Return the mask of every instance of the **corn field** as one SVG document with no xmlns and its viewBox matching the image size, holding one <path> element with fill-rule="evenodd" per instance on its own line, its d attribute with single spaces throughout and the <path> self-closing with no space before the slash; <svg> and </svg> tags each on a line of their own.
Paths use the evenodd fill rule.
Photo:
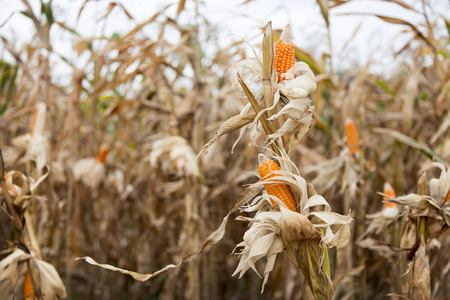
<svg viewBox="0 0 450 300">
<path fill-rule="evenodd" d="M 388 6 L 418 17 L 416 23 L 390 14 L 365 13 L 359 15 L 401 30 L 393 41 L 402 45 L 381 55 L 390 63 L 389 71 L 377 69 L 376 54 L 362 64 L 352 51 L 333 52 L 334 20 L 358 15 L 344 10 L 359 1 L 318 0 L 309 2 L 319 16 L 308 30 L 309 36 L 320 35 L 320 46 L 295 42 L 307 29 L 265 16 L 253 15 L 252 8 L 270 5 L 271 1 L 249 0 L 231 4 L 252 27 L 228 34 L 204 12 L 210 1 L 176 0 L 151 11 L 139 12 L 146 17 L 138 20 L 123 1 L 71 1 L 73 19 L 66 19 L 58 0 L 20 0 L 17 9 L 0 22 L 0 188 L 0 299 L 420 299 L 450 299 L 450 64 L 450 14 L 450 4 L 433 1 L 375 0 L 371 4 Z M 32 25 L 31 38 L 23 41 L 13 38 L 5 29 L 14 21 Z M 289 8 L 295 1 L 285 0 L 274 6 L 294 19 L 299 12 Z M 85 34 L 83 19 L 88 14 L 95 17 L 95 34 Z M 127 20 L 125 33 L 107 31 L 118 20 Z M 348 46 L 357 35 L 370 34 L 356 29 L 344 44 Z M 371 52 L 366 46 L 358 50 Z"/>
</svg>

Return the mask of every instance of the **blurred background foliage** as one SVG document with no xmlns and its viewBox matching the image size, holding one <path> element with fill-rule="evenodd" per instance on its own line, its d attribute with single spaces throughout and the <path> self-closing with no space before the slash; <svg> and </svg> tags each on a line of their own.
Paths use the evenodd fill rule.
<svg viewBox="0 0 450 300">
<path fill-rule="evenodd" d="M 254 55 L 245 40 L 234 36 L 224 43 L 220 25 L 212 22 L 201 10 L 208 2 L 181 0 L 153 11 L 147 11 L 145 20 L 136 20 L 122 2 L 106 1 L 107 11 L 93 11 L 89 0 L 84 1 L 76 13 L 77 21 L 88 9 L 95 16 L 98 35 L 85 36 L 77 29 L 83 25 L 60 18 L 57 1 L 21 1 L 21 8 L 13 15 L 33 24 L 32 37 L 21 45 L 2 33 L 0 64 L 0 142 L 7 170 L 17 170 L 34 177 L 37 169 L 26 158 L 26 151 L 14 145 L 14 138 L 30 132 L 36 103 L 44 102 L 47 107 L 45 132 L 50 144 L 48 162 L 51 172 L 39 188 L 39 199 L 30 207 L 44 259 L 54 265 L 63 279 L 70 299 L 300 299 L 297 273 L 284 254 L 279 257 L 264 294 L 259 295 L 261 280 L 255 273 L 247 272 L 242 279 L 231 277 L 239 258 L 230 254 L 245 232 L 247 223 L 231 221 L 224 239 L 194 261 L 147 282 L 137 282 L 132 277 L 94 267 L 74 259 L 87 254 L 101 262 L 141 272 L 151 272 L 178 261 L 185 254 L 196 250 L 204 238 L 217 228 L 244 185 L 255 182 L 258 146 L 251 146 L 247 132 L 231 154 L 238 132 L 222 137 L 201 160 L 193 160 L 201 148 L 215 133 L 223 121 L 239 112 L 247 102 L 244 95 L 232 82 L 233 63 Z M 296 43 L 296 58 L 306 62 L 316 75 L 318 88 L 312 97 L 316 107 L 313 128 L 291 154 L 301 172 L 337 157 L 345 145 L 345 122 L 348 117 L 356 122 L 365 159 L 363 171 L 358 178 L 358 197 L 363 197 L 365 214 L 377 212 L 383 207 L 380 194 L 385 181 L 391 182 L 398 195 L 415 191 L 420 173 L 429 167 L 433 157 L 448 165 L 450 152 L 450 21 L 426 1 L 386 1 L 420 16 L 418 23 L 375 14 L 371 16 L 402 30 L 396 38 L 403 44 L 396 52 L 381 53 L 392 64 L 390 72 L 380 72 L 370 58 L 364 65 L 354 56 L 331 52 L 333 30 L 332 13 L 355 1 L 334 1 L 318 0 L 315 6 L 322 18 L 309 31 L 320 33 L 325 47 Z M 384 299 L 388 293 L 403 294 L 402 273 L 407 262 L 403 251 L 395 251 L 386 256 L 370 249 L 363 249 L 367 265 L 367 292 L 370 299 Z M 438 247 L 430 248 L 431 286 L 435 299 L 446 299 L 450 296 L 448 236 L 436 237 Z M 332 269 L 337 299 L 360 295 L 358 283 L 350 284 L 360 273 L 351 255 L 331 252 Z M 337 169 L 328 179 L 338 178 L 331 188 L 321 191 L 335 211 L 345 214 L 352 208 L 354 218 L 365 219 L 354 215 L 356 202 L 340 191 L 347 178 L 343 169 Z M 8 249 L 7 242 L 18 238 L 5 214 L 0 213 L 0 250 Z M 119 12 L 129 21 L 125 33 L 103 34 Z M 104 166 L 104 173 L 92 174 L 92 168 L 80 173 L 78 162 L 91 156 Z M 256 33 L 248 37 L 258 56 L 261 52 L 262 28 L 267 20 L 252 26 Z M 397 238 L 387 231 L 374 238 L 398 248 Z M 236 4 L 245 9 L 246 5 L 267 5 L 267 1 L 252 0 Z M 60 50 L 62 36 L 69 37 L 71 48 Z M 99 158 L 102 147 L 109 150 L 104 161 Z M 314 180 L 318 172 L 310 172 L 307 179 Z M 280 36 L 281 27 L 275 29 L 275 40 Z M 248 12 L 244 17 L 257 19 Z M 4 28 L 9 22 L 1 19 Z"/>
</svg>

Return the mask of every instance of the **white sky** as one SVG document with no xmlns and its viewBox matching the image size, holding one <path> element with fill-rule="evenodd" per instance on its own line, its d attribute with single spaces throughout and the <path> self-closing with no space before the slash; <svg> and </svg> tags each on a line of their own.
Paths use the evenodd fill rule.
<svg viewBox="0 0 450 300">
<path fill-rule="evenodd" d="M 393 53 L 401 48 L 412 35 L 401 33 L 409 28 L 405 26 L 388 24 L 373 16 L 343 15 L 350 13 L 374 13 L 386 16 L 401 18 L 416 25 L 424 21 L 423 16 L 388 1 L 353 1 L 330 11 L 331 32 L 333 47 L 334 68 L 339 69 L 357 65 L 363 66 L 370 57 L 375 72 L 386 75 L 393 66 Z M 256 0 L 244 5 L 239 5 L 245 0 L 203 0 L 200 5 L 200 14 L 219 29 L 219 41 L 225 45 L 237 35 L 256 43 L 262 38 L 260 29 L 267 21 L 272 20 L 274 29 L 281 28 L 289 22 L 293 29 L 295 44 L 312 52 L 319 58 L 323 52 L 328 52 L 328 42 L 324 23 L 318 6 L 315 0 Z M 54 14 L 57 19 L 73 27 L 84 37 L 99 36 L 102 32 L 108 36 L 115 32 L 124 34 L 138 23 L 149 18 L 163 5 L 172 4 L 167 13 L 171 17 L 175 16 L 178 1 L 146 0 L 119 0 L 136 20 L 130 21 L 117 7 L 106 23 L 98 21 L 106 11 L 109 1 L 89 1 L 80 18 L 76 23 L 78 11 L 85 0 L 54 0 Z M 0 29 L 0 34 L 15 42 L 18 48 L 33 37 L 33 27 L 31 20 L 17 13 Z M 73 46 L 73 36 L 58 29 L 52 32 L 54 50 L 74 60 L 74 54 L 71 50 Z M 21 1 L 0 0 L 0 24 L 4 23 L 11 14 L 25 8 Z M 450 1 L 430 0 L 431 10 L 427 10 L 433 18 L 439 13 L 450 19 Z M 181 14 L 180 23 L 189 25 L 196 22 L 194 13 L 195 1 L 187 0 L 185 11 Z M 157 28 L 149 26 L 144 33 L 153 38 L 158 33 Z M 403 0 L 421 11 L 421 0 Z M 64 66 L 57 66 L 54 76 L 63 76 L 65 72 Z M 29 0 L 36 12 L 40 10 L 40 0 Z M 344 48 L 354 31 L 360 25 L 360 29 L 351 42 Z M 3 57 L 2 47 L 0 43 L 0 57 Z M 55 60 L 55 64 L 64 64 Z"/>
</svg>

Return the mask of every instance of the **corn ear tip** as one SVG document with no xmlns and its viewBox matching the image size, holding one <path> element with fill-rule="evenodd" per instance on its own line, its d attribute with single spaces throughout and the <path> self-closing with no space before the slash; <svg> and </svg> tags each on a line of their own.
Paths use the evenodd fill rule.
<svg viewBox="0 0 450 300">
<path fill-rule="evenodd" d="M 258 153 L 258 164 L 261 165 L 266 161 L 268 161 L 268 159 L 265 155 L 260 153 L 259 155 Z"/>
<path fill-rule="evenodd" d="M 287 24 L 284 28 L 280 37 L 281 40 L 284 41 L 285 44 L 291 43 L 292 41 L 292 32 L 290 24 Z"/>
<path fill-rule="evenodd" d="M 390 183 L 389 182 L 385 182 L 383 186 L 383 190 L 386 191 L 392 189 L 393 189 Z"/>
</svg>

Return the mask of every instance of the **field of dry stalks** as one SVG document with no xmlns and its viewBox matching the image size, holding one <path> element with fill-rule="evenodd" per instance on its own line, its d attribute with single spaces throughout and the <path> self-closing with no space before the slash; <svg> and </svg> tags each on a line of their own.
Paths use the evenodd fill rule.
<svg viewBox="0 0 450 300">
<path fill-rule="evenodd" d="M 22 19 L 34 22 L 34 39 L 19 47 L 2 35 L 0 63 L 0 148 L 2 152 L 0 214 L 0 299 L 408 299 L 450 299 L 450 132 L 450 20 L 420 4 L 413 7 L 399 0 L 391 3 L 423 15 L 425 22 L 415 25 L 400 19 L 377 16 L 385 22 L 404 27 L 404 34 L 411 37 L 394 58 L 399 64 L 389 77 L 372 73 L 370 66 L 333 71 L 330 53 L 310 53 L 294 42 L 295 68 L 283 70 L 273 64 L 281 50 L 274 45 L 280 38 L 288 43 L 289 31 L 263 24 L 258 42 L 250 45 L 239 38 L 225 47 L 220 44 L 217 28 L 202 17 L 183 25 L 163 7 L 124 35 L 84 37 L 64 23 L 53 10 L 52 1 L 41 1 L 41 11 L 33 10 L 27 0 L 23 0 Z M 54 52 L 54 27 L 71 33 L 76 62 Z M 52 79 L 54 56 L 65 61 L 71 77 L 69 85 Z M 326 29 L 330 32 L 329 12 L 348 1 L 318 1 Z M 272 161 L 279 163 L 281 171 L 271 171 L 266 179 L 257 165 Z M 282 185 L 294 202 L 292 210 L 272 189 Z M 122 5 L 112 1 L 100 22 L 107 22 L 112 10 L 119 10 L 133 18 Z M 151 25 L 158 33 L 157 38 L 149 38 L 143 30 Z M 184 1 L 179 0 L 177 15 L 185 13 Z M 291 69 L 289 76 L 276 78 Z M 77 15 L 82 15 L 87 0 Z"/>
</svg>

